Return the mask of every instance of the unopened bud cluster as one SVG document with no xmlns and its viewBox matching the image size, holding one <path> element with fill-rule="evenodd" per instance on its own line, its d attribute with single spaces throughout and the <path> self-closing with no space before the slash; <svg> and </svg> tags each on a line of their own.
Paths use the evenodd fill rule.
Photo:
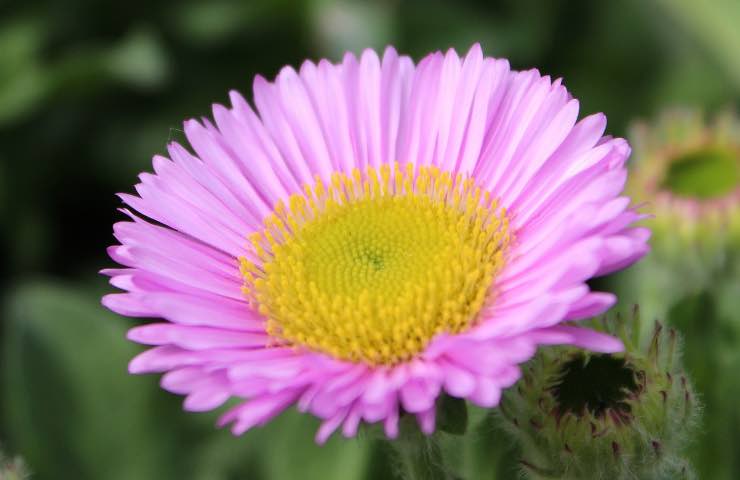
<svg viewBox="0 0 740 480">
<path fill-rule="evenodd" d="M 526 367 L 522 380 L 505 394 L 500 411 L 507 429 L 519 441 L 522 454 L 520 464 L 525 477 L 530 479 L 613 480 L 638 478 L 645 480 L 693 478 L 692 469 L 682 454 L 698 414 L 697 401 L 690 382 L 680 367 L 677 333 L 657 323 L 647 346 L 639 347 L 638 318 L 636 314 L 629 321 L 604 319 L 598 324 L 602 329 L 619 336 L 625 344 L 625 352 L 613 355 L 593 354 L 569 348 L 543 349 Z"/>
</svg>

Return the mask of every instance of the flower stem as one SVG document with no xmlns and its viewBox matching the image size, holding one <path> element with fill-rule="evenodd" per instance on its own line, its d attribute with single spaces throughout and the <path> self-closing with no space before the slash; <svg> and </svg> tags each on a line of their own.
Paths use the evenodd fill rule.
<svg viewBox="0 0 740 480">
<path fill-rule="evenodd" d="M 403 480 L 462 480 L 445 468 L 442 452 L 439 444 L 433 435 L 427 436 L 420 432 L 419 428 L 411 418 L 406 418 L 401 421 L 399 436 L 396 440 L 389 442 L 396 455 L 396 465 Z"/>
</svg>

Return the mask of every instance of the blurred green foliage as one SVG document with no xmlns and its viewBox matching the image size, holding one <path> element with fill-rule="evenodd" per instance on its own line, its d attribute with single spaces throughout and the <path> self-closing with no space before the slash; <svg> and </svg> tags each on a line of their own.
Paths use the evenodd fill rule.
<svg viewBox="0 0 740 480">
<path fill-rule="evenodd" d="M 740 325 L 733 326 L 732 319 L 725 317 L 718 307 L 716 298 L 706 292 L 701 292 L 682 299 L 671 307 L 668 316 L 670 321 L 685 333 L 684 354 L 692 367 L 692 374 L 705 409 L 702 428 L 692 449 L 692 457 L 703 478 L 726 480 L 735 479 L 740 471 L 740 458 L 738 454 L 740 442 L 740 417 L 735 400 L 740 394 L 740 380 L 737 375 L 740 365 Z"/>
<path fill-rule="evenodd" d="M 610 118 L 610 132 L 621 136 L 630 118 L 650 116 L 665 104 L 690 104 L 712 109 L 737 102 L 740 97 L 740 4 L 734 0 L 703 2 L 680 0 L 602 2 L 578 1 L 384 1 L 288 0 L 239 2 L 226 0 L 142 1 L 41 0 L 24 2 L 0 2 L 0 287 L 2 291 L 0 433 L 10 453 L 22 453 L 38 479 L 318 479 L 393 478 L 385 446 L 370 438 L 348 441 L 337 437 L 320 449 L 312 441 L 315 419 L 291 413 L 239 439 L 213 427 L 215 415 L 182 413 L 179 399 L 158 389 L 156 377 L 130 377 L 125 364 L 140 349 L 124 340 L 124 332 L 133 322 L 105 312 L 97 298 L 108 288 L 95 271 L 111 264 L 103 249 L 113 242 L 110 225 L 120 217 L 114 192 L 130 191 L 137 173 L 149 169 L 152 154 L 163 153 L 167 140 L 182 140 L 181 120 L 208 114 L 211 102 L 225 102 L 230 87 L 249 94 L 251 80 L 257 72 L 272 77 L 283 64 L 299 65 L 304 58 L 341 58 L 342 51 L 391 45 L 418 58 L 433 49 L 455 47 L 462 52 L 479 40 L 487 55 L 508 57 L 516 69 L 534 67 L 563 80 L 581 102 L 583 114 L 604 110 Z M 476 444 L 458 447 L 467 478 L 512 478 L 510 449 L 489 424 L 483 423 L 471 437 Z M 716 462 L 731 462 L 732 447 Z"/>
</svg>

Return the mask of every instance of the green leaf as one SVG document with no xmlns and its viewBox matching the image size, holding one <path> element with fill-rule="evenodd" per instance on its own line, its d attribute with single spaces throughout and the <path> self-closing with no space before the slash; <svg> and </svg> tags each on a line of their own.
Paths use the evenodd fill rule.
<svg viewBox="0 0 740 480">
<path fill-rule="evenodd" d="M 372 441 L 364 437 L 347 439 L 336 433 L 324 446 L 316 445 L 314 437 L 320 422 L 310 415 L 300 413 L 294 410 L 289 410 L 277 416 L 263 427 L 252 429 L 240 437 L 235 437 L 227 430 L 217 430 L 208 441 L 202 441 L 191 449 L 191 454 L 195 456 L 194 469 L 187 477 L 196 480 L 238 479 L 247 478 L 251 480 L 346 480 L 367 478 L 366 473 L 370 465 Z M 390 458 L 382 458 L 382 462 L 390 462 Z"/>
<path fill-rule="evenodd" d="M 167 81 L 170 75 L 171 66 L 167 52 L 155 31 L 143 27 L 130 32 L 118 45 L 106 52 L 105 59 L 105 67 L 114 78 L 140 88 L 149 89 L 159 87 Z"/>
<path fill-rule="evenodd" d="M 740 58 L 735 47 L 740 43 L 740 30 L 738 26 L 740 22 L 740 4 L 735 0 L 715 0 L 711 2 L 698 2 L 691 0 L 659 0 L 659 4 L 668 16 L 673 17 L 678 24 L 690 34 L 694 36 L 721 65 L 734 81 L 736 86 L 740 87 Z"/>
<path fill-rule="evenodd" d="M 125 332 L 131 321 L 112 314 L 101 307 L 97 296 L 48 283 L 25 285 L 11 294 L 5 310 L 7 325 L 2 368 L 6 399 L 2 413 L 12 449 L 23 455 L 34 468 L 34 479 L 104 479 L 109 480 L 194 478 L 200 480 L 239 478 L 282 480 L 302 479 L 341 480 L 362 477 L 368 463 L 370 442 L 363 439 L 346 440 L 337 435 L 323 446 L 316 445 L 313 438 L 319 423 L 309 415 L 287 412 L 260 429 L 253 430 L 241 437 L 235 437 L 227 430 L 219 430 L 214 425 L 216 413 L 201 415 L 182 412 L 180 399 L 160 390 L 155 376 L 130 376 L 125 365 L 142 349 L 125 340 Z"/>
<path fill-rule="evenodd" d="M 292 480 L 297 479 L 314 480 L 341 480 L 362 478 L 370 457 L 370 442 L 364 438 L 347 439 L 336 433 L 323 447 L 314 443 L 314 436 L 319 423 L 314 417 L 289 410 L 271 422 L 270 429 L 270 447 L 265 452 L 265 478 L 272 480 Z"/>
<path fill-rule="evenodd" d="M 165 428 L 157 420 L 164 415 L 157 414 L 154 379 L 130 376 L 126 370 L 127 361 L 140 350 L 124 338 L 127 321 L 104 310 L 96 296 L 48 283 L 33 283 L 20 288 L 11 294 L 5 309 L 6 330 L 2 368 L 5 395 L 2 415 L 11 448 L 25 457 L 34 470 L 34 479 L 99 479 L 166 478 L 181 471 L 177 459 L 178 438 L 176 429 Z"/>
<path fill-rule="evenodd" d="M 700 478 L 724 479 L 737 478 L 737 466 L 731 462 L 716 460 L 735 458 L 735 452 L 740 433 L 737 428 L 740 423 L 740 415 L 737 411 L 736 400 L 740 390 L 738 375 L 740 364 L 737 353 L 740 342 L 732 328 L 732 320 L 721 316 L 714 293 L 705 291 L 681 299 L 670 307 L 667 321 L 676 327 L 684 334 L 683 357 L 687 372 L 691 375 L 703 406 L 703 424 L 689 452 Z"/>
<path fill-rule="evenodd" d="M 52 86 L 46 72 L 40 62 L 39 51 L 44 37 L 45 25 L 41 22 L 23 18 L 18 18 L 0 25 L 0 90 L 0 126 L 8 124 L 39 107 L 50 91 Z"/>
</svg>

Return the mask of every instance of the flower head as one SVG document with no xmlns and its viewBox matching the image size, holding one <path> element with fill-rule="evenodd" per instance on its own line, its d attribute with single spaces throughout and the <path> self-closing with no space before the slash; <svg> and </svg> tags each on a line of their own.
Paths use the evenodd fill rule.
<svg viewBox="0 0 740 480">
<path fill-rule="evenodd" d="M 136 195 L 121 194 L 130 220 L 113 226 L 120 245 L 110 248 L 111 257 L 126 267 L 104 271 L 126 292 L 105 296 L 104 305 L 124 315 L 165 319 L 131 329 L 129 339 L 153 347 L 130 362 L 132 373 L 163 372 L 162 387 L 184 395 L 187 410 L 211 410 L 232 397 L 245 399 L 221 418 L 237 434 L 264 423 L 292 404 L 323 419 L 316 439 L 323 442 L 336 428 L 353 437 L 361 422 L 383 422 L 388 437 L 397 435 L 399 414 L 415 414 L 423 432 L 434 431 L 436 399 L 444 392 L 486 407 L 497 406 L 502 390 L 520 378 L 518 364 L 530 358 L 539 344 L 566 343 L 605 352 L 621 350 L 620 340 L 563 322 L 599 314 L 614 303 L 614 295 L 590 291 L 585 281 L 633 263 L 646 252 L 647 229 L 629 227 L 639 216 L 622 196 L 629 148 L 625 140 L 603 137 L 606 117 L 594 114 L 576 123 L 579 104 L 560 83 L 533 71 L 513 72 L 506 61 L 485 58 L 476 44 L 462 60 L 453 50 L 429 55 L 417 65 L 388 47 L 381 59 L 369 49 L 359 59 L 348 53 L 341 64 L 305 62 L 298 72 L 286 66 L 272 83 L 258 76 L 254 83 L 255 111 L 237 92 L 231 92 L 231 108 L 214 105 L 212 121 L 186 121 L 184 130 L 195 154 L 175 142 L 168 146 L 170 158 L 154 157 L 154 174 L 142 174 Z"/>
<path fill-rule="evenodd" d="M 696 295 L 709 288 L 720 295 L 735 296 L 734 280 L 740 267 L 736 252 L 740 247 L 740 121 L 729 111 L 716 115 L 712 122 L 706 121 L 700 111 L 688 109 L 671 109 L 663 112 L 652 123 L 636 122 L 630 129 L 630 139 L 635 148 L 626 190 L 636 200 L 645 204 L 644 211 L 648 216 L 643 223 L 654 232 L 650 242 L 653 249 L 649 259 L 627 273 L 617 287 L 630 303 L 640 303 L 645 319 L 667 318 L 670 307 L 687 295 Z"/>
<path fill-rule="evenodd" d="M 676 263 L 691 257 L 686 252 L 690 249 L 696 259 L 700 270 L 706 270 L 707 265 L 717 266 L 722 260 L 722 252 L 729 243 L 740 244 L 740 121 L 729 111 L 717 115 L 710 124 L 698 110 L 674 109 L 663 112 L 652 125 L 644 122 L 636 123 L 631 130 L 631 139 L 636 148 L 632 174 L 627 189 L 635 198 L 646 201 L 648 211 L 655 216 L 649 221 L 655 232 L 653 240 L 658 256 L 667 258 Z"/>
<path fill-rule="evenodd" d="M 626 320 L 605 320 L 602 328 L 621 337 L 626 345 L 625 353 L 618 354 L 591 354 L 569 348 L 543 349 L 527 366 L 522 380 L 505 394 L 500 410 L 508 431 L 519 440 L 523 455 L 520 465 L 527 478 L 624 479 L 693 478 L 693 472 L 683 452 L 696 424 L 699 408 L 691 384 L 681 366 L 677 332 L 656 323 L 648 342 L 640 346 L 639 317 L 635 315 Z"/>
</svg>

